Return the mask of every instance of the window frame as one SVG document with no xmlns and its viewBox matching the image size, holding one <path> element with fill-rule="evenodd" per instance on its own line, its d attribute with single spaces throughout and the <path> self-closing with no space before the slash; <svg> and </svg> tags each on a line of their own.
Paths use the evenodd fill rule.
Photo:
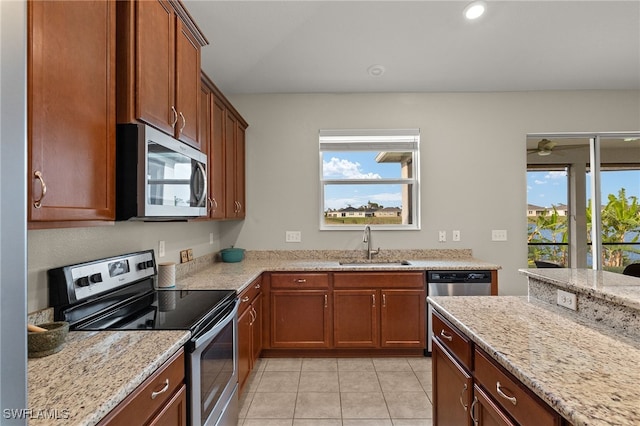
<svg viewBox="0 0 640 426">
<path fill-rule="evenodd" d="M 420 230 L 420 129 L 352 129 L 328 130 L 320 129 L 319 134 L 319 225 L 320 231 L 349 230 L 362 230 L 363 226 L 367 224 L 377 230 Z M 325 220 L 325 188 L 330 185 L 407 185 L 409 201 L 409 224 L 371 224 L 367 223 L 346 225 L 328 225 Z M 354 179 L 326 179 L 324 175 L 323 158 L 323 153 L 336 151 L 351 152 L 411 152 L 411 176 L 406 178 Z"/>
</svg>

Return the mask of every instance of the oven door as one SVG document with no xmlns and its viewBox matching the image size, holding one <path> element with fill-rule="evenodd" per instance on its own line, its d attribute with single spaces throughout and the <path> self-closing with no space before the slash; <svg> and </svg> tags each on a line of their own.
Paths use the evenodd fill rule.
<svg viewBox="0 0 640 426">
<path fill-rule="evenodd" d="M 236 301 L 233 310 L 214 326 L 193 340 L 193 351 L 189 354 L 190 396 L 190 422 L 191 426 L 231 425 L 236 426 L 238 419 L 238 398 L 237 391 L 238 377 L 237 316 L 239 301 Z"/>
</svg>

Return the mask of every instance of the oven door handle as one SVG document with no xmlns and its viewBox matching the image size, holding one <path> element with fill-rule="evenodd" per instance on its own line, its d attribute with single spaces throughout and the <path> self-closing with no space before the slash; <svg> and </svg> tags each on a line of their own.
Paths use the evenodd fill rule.
<svg viewBox="0 0 640 426">
<path fill-rule="evenodd" d="M 236 299 L 234 307 L 230 312 L 225 318 L 203 334 L 193 339 L 194 348 L 198 348 L 203 342 L 207 342 L 215 336 L 228 324 L 233 321 L 237 314 L 239 309 L 240 301 L 239 299 Z"/>
</svg>

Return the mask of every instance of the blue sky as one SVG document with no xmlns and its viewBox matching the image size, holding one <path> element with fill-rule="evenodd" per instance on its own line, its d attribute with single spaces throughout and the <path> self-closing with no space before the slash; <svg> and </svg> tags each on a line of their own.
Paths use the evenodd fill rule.
<svg viewBox="0 0 640 426">
<path fill-rule="evenodd" d="M 398 163 L 376 163 L 375 158 L 376 152 L 369 151 L 367 152 L 323 152 L 323 175 L 325 179 L 369 179 L 376 181 L 382 178 L 400 178 L 400 167 Z M 400 207 L 402 198 L 400 185 L 332 185 L 325 187 L 325 208 L 340 209 L 350 205 L 356 208 L 366 204 L 370 201 L 386 207 Z"/>
<path fill-rule="evenodd" d="M 527 173 L 527 199 L 529 204 L 545 207 L 552 207 L 550 205 L 567 204 L 567 180 L 565 172 L 531 172 Z M 603 205 L 606 203 L 608 194 L 612 194 L 617 195 L 620 188 L 625 188 L 627 197 L 632 196 L 640 197 L 640 171 L 601 171 L 601 192 Z M 590 191 L 589 183 L 586 191 Z M 587 198 L 591 198 L 588 194 Z"/>
</svg>

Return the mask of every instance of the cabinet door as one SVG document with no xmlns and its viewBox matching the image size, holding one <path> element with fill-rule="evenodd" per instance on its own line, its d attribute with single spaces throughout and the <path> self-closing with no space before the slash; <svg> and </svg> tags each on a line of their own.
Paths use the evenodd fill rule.
<svg viewBox="0 0 640 426">
<path fill-rule="evenodd" d="M 433 385 L 433 424 L 444 426 L 452 425 L 459 426 L 472 426 L 472 420 L 469 413 L 472 390 L 472 378 L 447 352 L 434 338 L 432 351 Z"/>
<path fill-rule="evenodd" d="M 426 303 L 424 290 L 382 289 L 381 294 L 381 347 L 426 348 Z"/>
<path fill-rule="evenodd" d="M 271 317 L 270 321 L 271 341 L 271 347 L 276 348 L 330 348 L 330 310 L 328 292 L 320 290 L 280 290 L 271 292 Z"/>
<path fill-rule="evenodd" d="M 187 426 L 187 410 L 186 389 L 186 385 L 183 385 L 180 389 L 171 399 L 162 410 L 147 426 Z"/>
<path fill-rule="evenodd" d="M 169 3 L 164 0 L 136 1 L 137 10 L 136 21 L 136 77 L 135 87 L 137 91 L 136 106 L 136 114 L 137 118 L 169 134 L 173 134 L 178 117 L 175 107 L 175 39 L 176 17 Z"/>
<path fill-rule="evenodd" d="M 99 1 L 87 2 L 65 1 L 28 1 L 28 122 L 29 144 L 29 221 L 83 221 L 115 219 L 115 23 L 115 3 Z"/>
<path fill-rule="evenodd" d="M 254 313 L 254 321 L 252 325 L 252 368 L 256 361 L 260 356 L 262 349 L 262 294 L 259 294 L 255 299 L 252 305 Z"/>
<path fill-rule="evenodd" d="M 225 208 L 226 204 L 225 195 L 225 155 L 224 151 L 225 145 L 225 134 L 226 109 L 222 101 L 217 96 L 213 95 L 211 107 L 211 118 L 212 130 L 211 143 L 208 151 L 209 171 L 209 190 L 211 207 L 210 208 L 210 217 L 213 219 L 224 219 L 226 214 Z"/>
<path fill-rule="evenodd" d="M 175 137 L 180 140 L 200 149 L 199 133 L 200 119 L 199 110 L 200 78 L 200 46 L 188 29 L 183 25 L 181 19 L 176 19 L 176 66 L 175 70 L 176 76 L 176 103 L 175 107 L 178 113 L 178 121 L 175 127 Z"/>
<path fill-rule="evenodd" d="M 224 133 L 225 131 L 224 142 L 225 170 L 225 216 L 228 218 L 235 218 L 238 212 L 238 206 L 235 191 L 236 174 L 235 165 L 236 136 L 237 120 L 228 110 L 225 114 L 225 118 Z"/>
<path fill-rule="evenodd" d="M 379 335 L 378 312 L 379 295 L 377 290 L 334 290 L 333 294 L 334 302 L 334 346 L 344 348 L 371 348 L 379 346 Z"/>
<path fill-rule="evenodd" d="M 471 409 L 471 414 L 477 425 L 482 426 L 515 426 L 516 424 L 492 401 L 490 397 L 483 392 L 477 385 L 474 385 L 474 397 Z"/>
<path fill-rule="evenodd" d="M 241 393 L 251 371 L 252 365 L 252 331 L 253 313 L 250 305 L 240 315 L 238 319 L 238 371 L 239 393 Z"/>
<path fill-rule="evenodd" d="M 245 218 L 246 212 L 245 185 L 245 134 L 246 130 L 237 120 L 236 123 L 235 158 L 234 169 L 235 167 L 235 197 L 238 202 L 238 210 L 236 214 L 236 218 Z"/>
</svg>

